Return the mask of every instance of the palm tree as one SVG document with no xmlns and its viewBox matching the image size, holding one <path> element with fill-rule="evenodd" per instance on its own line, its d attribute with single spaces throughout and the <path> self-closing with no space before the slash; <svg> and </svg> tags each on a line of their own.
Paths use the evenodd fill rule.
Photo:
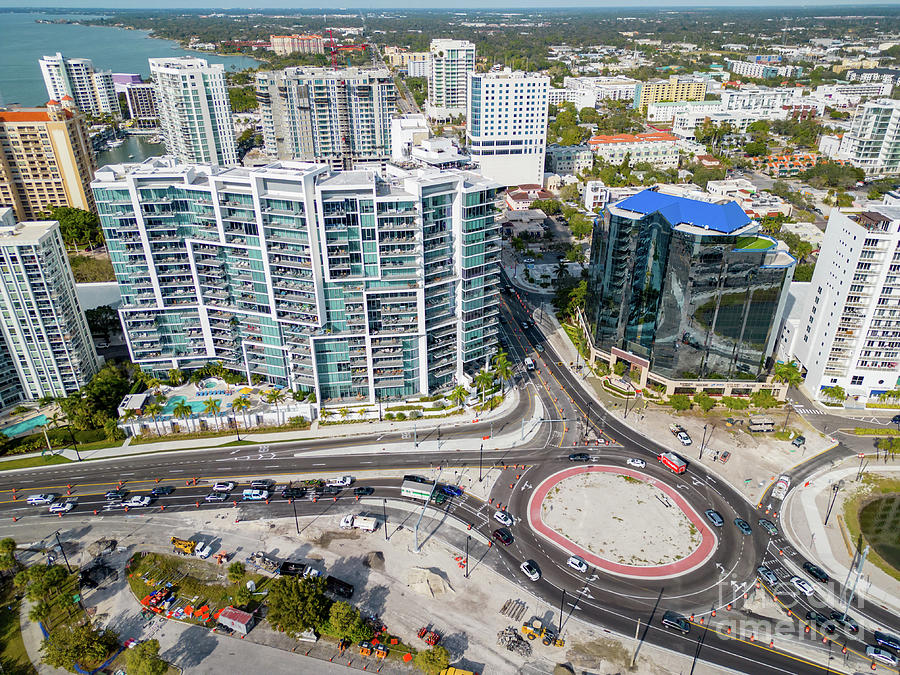
<svg viewBox="0 0 900 675">
<path fill-rule="evenodd" d="M 184 372 L 177 368 L 167 370 L 167 375 L 169 384 L 173 386 L 179 386 L 184 383 L 185 379 Z"/>
<path fill-rule="evenodd" d="M 234 399 L 231 406 L 233 411 L 235 412 L 242 411 L 245 423 L 245 428 L 248 428 L 249 426 L 246 414 L 246 410 L 250 408 L 252 404 L 248 396 L 243 395 Z"/>
<path fill-rule="evenodd" d="M 477 387 L 481 388 L 482 398 L 482 405 L 484 405 L 484 400 L 486 389 L 492 386 L 494 377 L 493 373 L 485 369 L 483 369 L 475 375 L 474 381 Z"/>
<path fill-rule="evenodd" d="M 469 394 L 468 390 L 463 385 L 457 385 L 450 393 L 448 397 L 451 402 L 455 402 L 459 408 L 462 408 Z"/>
<path fill-rule="evenodd" d="M 221 411 L 221 399 L 208 399 L 204 401 L 204 413 L 213 415 L 216 423 L 217 431 L 221 429 L 220 428 L 218 417 Z"/>
<path fill-rule="evenodd" d="M 845 390 L 841 386 L 837 386 L 824 387 L 821 391 L 823 395 L 832 400 L 838 402 L 843 402 L 847 397 Z"/>
<path fill-rule="evenodd" d="M 144 406 L 144 410 L 145 414 L 149 415 L 154 422 L 157 431 L 157 435 L 161 437 L 161 433 L 158 420 L 164 409 L 164 405 L 158 402 L 153 402 Z"/>
<path fill-rule="evenodd" d="M 286 396 L 282 390 L 278 389 L 271 389 L 265 393 L 266 402 L 275 406 L 277 419 L 280 415 L 279 404 L 285 400 Z M 283 421 L 279 423 L 283 424 Z"/>
<path fill-rule="evenodd" d="M 193 413 L 193 409 L 184 400 L 180 400 L 173 409 L 173 415 L 177 418 L 185 420 L 185 425 L 190 432 L 190 425 L 188 421 Z"/>
<path fill-rule="evenodd" d="M 346 407 L 342 407 L 338 411 L 342 419 L 346 419 L 351 413 L 350 409 Z"/>
<path fill-rule="evenodd" d="M 501 350 L 501 351 L 493 357 L 494 373 L 500 378 L 502 383 L 504 383 L 511 380 L 513 375 L 512 365 L 508 359 L 506 352 Z M 503 392 L 505 394 L 505 388 Z"/>
<path fill-rule="evenodd" d="M 791 387 L 798 387 L 804 380 L 796 363 L 792 362 L 790 363 L 777 363 L 774 368 L 773 381 L 784 383 Z"/>
<path fill-rule="evenodd" d="M 136 417 L 138 416 L 138 411 L 135 409 L 128 408 L 130 409 L 126 409 L 119 419 L 123 424 L 127 424 Z M 132 435 L 134 435 L 134 426 L 132 423 L 131 428 Z"/>
</svg>

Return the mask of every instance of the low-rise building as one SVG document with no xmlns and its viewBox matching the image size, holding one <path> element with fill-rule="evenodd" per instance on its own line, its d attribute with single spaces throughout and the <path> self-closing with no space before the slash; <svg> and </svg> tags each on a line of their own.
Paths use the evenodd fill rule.
<svg viewBox="0 0 900 675">
<path fill-rule="evenodd" d="M 635 100 L 635 89 L 639 81 L 631 78 L 623 77 L 601 76 L 591 77 L 585 76 L 579 77 L 565 76 L 563 82 L 564 88 L 568 90 L 585 90 L 594 93 L 594 103 L 605 100 Z"/>
<path fill-rule="evenodd" d="M 789 78 L 802 76 L 803 68 L 799 66 L 789 65 L 773 65 L 762 63 L 755 63 L 744 61 L 725 59 L 726 66 L 732 74 L 739 75 L 756 79 L 769 79 L 777 77 L 784 77 Z"/>
<path fill-rule="evenodd" d="M 561 146 L 553 143 L 547 147 L 545 165 L 546 171 L 562 175 L 577 175 L 584 171 L 593 168 L 593 153 L 590 147 L 585 145 Z"/>
<path fill-rule="evenodd" d="M 560 106 L 564 102 L 571 102 L 575 107 L 577 111 L 587 107 L 592 108 L 596 106 L 597 100 L 597 95 L 595 91 L 590 89 L 560 89 L 550 88 L 548 91 L 548 100 L 550 105 Z"/>
<path fill-rule="evenodd" d="M 708 80 L 706 78 L 680 75 L 672 75 L 668 79 L 639 83 L 635 87 L 635 92 L 634 96 L 637 107 L 641 113 L 646 113 L 647 107 L 652 103 L 668 101 L 703 101 L 707 91 Z"/>
<path fill-rule="evenodd" d="M 504 201 L 508 210 L 515 211 L 519 211 L 531 209 L 532 203 L 536 200 L 542 200 L 553 199 L 554 195 L 550 192 L 544 189 L 541 185 L 531 184 L 524 184 L 507 190 Z"/>
<path fill-rule="evenodd" d="M 868 68 L 866 69 L 851 69 L 847 71 L 847 79 L 852 82 L 882 82 L 891 84 L 895 86 L 900 84 L 900 69 L 882 68 Z"/>
<path fill-rule="evenodd" d="M 497 224 L 501 227 L 504 237 L 521 237 L 525 239 L 536 240 L 542 238 L 546 231 L 545 222 L 547 218 L 546 214 L 540 209 L 525 209 L 523 210 L 509 210 L 497 219 Z"/>
<path fill-rule="evenodd" d="M 391 153 L 391 162 L 403 162 L 409 158 L 411 149 L 429 137 L 430 133 L 425 114 L 405 114 L 391 119 L 390 133 Z"/>
<path fill-rule="evenodd" d="M 677 114 L 687 113 L 694 114 L 711 114 L 723 110 L 723 103 L 719 100 L 711 101 L 694 101 L 662 102 L 650 104 L 647 109 L 647 121 L 653 123 L 668 122 L 672 122 Z"/>
<path fill-rule="evenodd" d="M 645 162 L 660 168 L 677 168 L 680 157 L 680 152 L 676 144 L 677 138 L 671 134 L 663 132 L 653 132 L 633 135 L 629 134 L 605 135 L 592 136 L 588 141 L 588 145 L 597 156 L 610 164 L 617 165 L 622 163 L 627 157 L 631 166 Z"/>
<path fill-rule="evenodd" d="M 811 96 L 824 102 L 827 106 L 836 108 L 847 107 L 855 107 L 864 99 L 890 96 L 893 88 L 893 83 L 875 81 L 873 82 L 843 83 L 819 85 Z"/>
</svg>

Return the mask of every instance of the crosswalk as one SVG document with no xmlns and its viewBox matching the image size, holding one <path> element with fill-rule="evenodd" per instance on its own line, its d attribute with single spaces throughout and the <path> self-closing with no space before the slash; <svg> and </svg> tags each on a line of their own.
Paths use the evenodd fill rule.
<svg viewBox="0 0 900 675">
<path fill-rule="evenodd" d="M 824 412 L 817 409 L 812 409 L 795 405 L 793 407 L 796 412 L 802 415 L 825 415 Z"/>
</svg>

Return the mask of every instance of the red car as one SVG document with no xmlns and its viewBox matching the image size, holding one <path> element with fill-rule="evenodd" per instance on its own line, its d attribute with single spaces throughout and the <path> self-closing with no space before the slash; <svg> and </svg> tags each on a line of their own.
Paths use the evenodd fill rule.
<svg viewBox="0 0 900 675">
<path fill-rule="evenodd" d="M 493 537 L 497 540 L 504 545 L 508 546 L 513 542 L 513 538 L 510 532 L 505 528 L 499 528 L 493 532 Z"/>
</svg>

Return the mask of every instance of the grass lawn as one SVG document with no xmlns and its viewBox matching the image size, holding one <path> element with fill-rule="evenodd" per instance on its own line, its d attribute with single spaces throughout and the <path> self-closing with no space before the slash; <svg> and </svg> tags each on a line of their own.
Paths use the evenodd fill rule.
<svg viewBox="0 0 900 675">
<path fill-rule="evenodd" d="M 853 496 L 843 504 L 843 517 L 851 536 L 853 545 L 858 541 L 860 534 L 859 511 L 862 503 L 871 497 L 900 493 L 900 479 L 890 479 L 871 474 L 863 474 L 862 485 L 856 491 Z M 873 546 L 870 550 L 868 560 L 896 580 L 900 581 L 900 570 L 895 569 L 876 552 Z"/>
<path fill-rule="evenodd" d="M 32 665 L 26 652 L 20 629 L 19 602 L 16 598 L 14 589 L 11 583 L 7 583 L 0 590 L 0 663 L 2 663 L 3 672 L 12 675 L 36 675 L 37 671 Z"/>
<path fill-rule="evenodd" d="M 15 460 L 4 461 L 0 462 L 0 471 L 25 468 L 32 468 L 69 463 L 73 461 L 60 455 L 52 455 L 54 456 L 36 457 L 32 457 Z"/>
</svg>

